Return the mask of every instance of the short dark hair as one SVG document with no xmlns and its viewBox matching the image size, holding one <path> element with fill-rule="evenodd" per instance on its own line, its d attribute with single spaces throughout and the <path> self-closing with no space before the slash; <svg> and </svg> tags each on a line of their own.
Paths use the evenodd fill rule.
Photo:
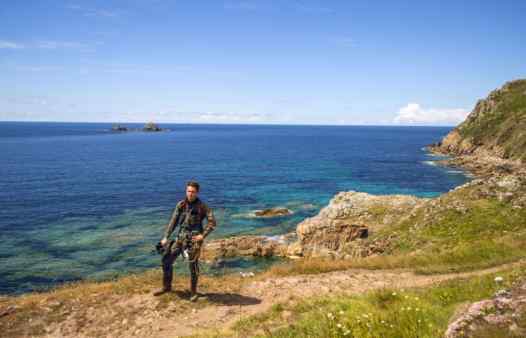
<svg viewBox="0 0 526 338">
<path fill-rule="evenodd" d="M 200 188 L 200 187 L 199 183 L 197 181 L 191 180 L 186 183 L 187 188 L 189 186 L 190 186 L 194 187 L 198 192 Z"/>
</svg>

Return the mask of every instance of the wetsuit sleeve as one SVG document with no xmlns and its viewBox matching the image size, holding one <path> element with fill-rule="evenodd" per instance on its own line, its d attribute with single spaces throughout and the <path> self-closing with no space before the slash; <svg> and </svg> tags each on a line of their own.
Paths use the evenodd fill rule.
<svg viewBox="0 0 526 338">
<path fill-rule="evenodd" d="M 206 238 L 209 234 L 211 232 L 216 228 L 217 223 L 214 215 L 212 209 L 207 206 L 205 206 L 205 213 L 206 211 L 205 217 L 207 220 L 207 224 L 205 229 L 203 232 L 203 238 Z"/>
<path fill-rule="evenodd" d="M 168 239 L 175 229 L 179 223 L 182 213 L 182 209 L 180 204 L 178 203 L 173 212 L 170 220 L 166 227 L 164 234 L 164 237 Z"/>
</svg>

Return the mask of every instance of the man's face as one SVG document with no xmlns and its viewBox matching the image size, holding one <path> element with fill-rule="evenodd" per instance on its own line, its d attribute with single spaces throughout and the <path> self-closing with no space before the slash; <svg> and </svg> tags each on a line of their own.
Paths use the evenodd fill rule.
<svg viewBox="0 0 526 338">
<path fill-rule="evenodd" d="M 194 201 L 198 194 L 198 192 L 195 187 L 191 186 L 187 186 L 186 189 L 186 196 L 189 201 Z"/>
</svg>

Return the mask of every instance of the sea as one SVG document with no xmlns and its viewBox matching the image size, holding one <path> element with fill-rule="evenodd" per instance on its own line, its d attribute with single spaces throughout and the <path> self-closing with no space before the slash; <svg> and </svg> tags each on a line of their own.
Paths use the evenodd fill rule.
<svg viewBox="0 0 526 338">
<path fill-rule="evenodd" d="M 440 140 L 452 127 L 396 126 L 237 125 L 215 124 L 160 124 L 164 132 L 112 132 L 112 123 L 4 122 L 0 122 L 0 294 L 19 294 L 31 291 L 41 291 L 69 282 L 81 280 L 110 280 L 123 275 L 160 267 L 160 257 L 152 250 L 161 237 L 175 205 L 184 195 L 186 180 L 196 180 L 201 184 L 200 198 L 212 208 L 218 222 L 217 228 L 207 239 L 246 234 L 276 236 L 292 231 L 303 219 L 316 215 L 337 192 L 354 190 L 377 194 L 410 194 L 422 197 L 435 197 L 470 180 L 470 176 L 461 169 L 436 165 L 436 160 L 446 157 L 429 154 L 424 146 Z M 204 273 L 215 274 L 262 270 L 280 262 L 275 258 L 235 258 L 216 265 L 204 266 Z M 293 211 L 291 215 L 272 218 L 254 218 L 254 211 L 273 207 L 286 207 Z M 176 278 L 189 272 L 185 261 L 179 260 L 176 267 Z M 127 123 L 127 127 L 140 129 L 142 124 Z"/>
</svg>

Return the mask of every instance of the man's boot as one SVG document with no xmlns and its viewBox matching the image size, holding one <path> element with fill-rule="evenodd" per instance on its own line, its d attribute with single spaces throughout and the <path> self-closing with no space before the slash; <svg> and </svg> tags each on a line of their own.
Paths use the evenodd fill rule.
<svg viewBox="0 0 526 338">
<path fill-rule="evenodd" d="M 154 296 L 158 296 L 163 294 L 166 293 L 171 292 L 172 278 L 173 271 L 170 269 L 163 269 L 163 287 L 153 293 Z"/>
<path fill-rule="evenodd" d="M 196 273 L 192 273 L 191 276 L 191 294 L 190 301 L 194 302 L 198 299 L 198 295 L 196 290 L 197 288 L 198 275 Z"/>
</svg>

